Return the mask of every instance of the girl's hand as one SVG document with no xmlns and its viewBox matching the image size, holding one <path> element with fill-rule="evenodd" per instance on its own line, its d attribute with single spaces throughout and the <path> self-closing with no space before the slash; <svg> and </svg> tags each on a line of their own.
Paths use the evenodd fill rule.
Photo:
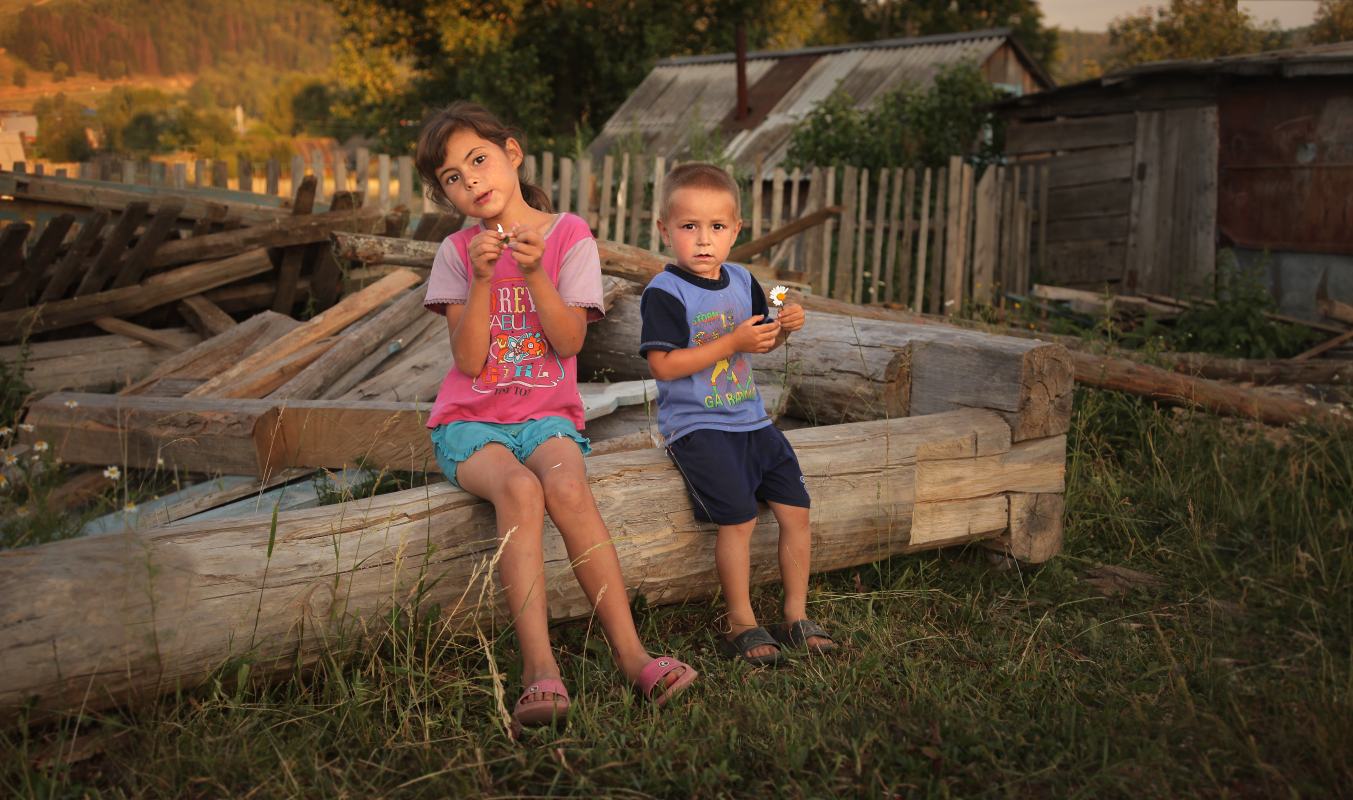
<svg viewBox="0 0 1353 800">
<path fill-rule="evenodd" d="M 802 329 L 805 319 L 805 315 L 801 305 L 794 303 L 787 303 L 782 308 L 777 318 L 782 328 L 786 332 L 792 332 Z"/>
<path fill-rule="evenodd" d="M 530 226 L 514 223 L 510 233 L 511 238 L 515 243 L 513 249 L 514 257 L 524 278 L 539 271 L 545 246 L 545 239 L 537 230 Z"/>
<path fill-rule="evenodd" d="M 469 244 L 469 252 L 474 277 L 483 280 L 488 280 L 492 278 L 496 263 L 503 253 L 506 243 L 502 236 L 496 231 L 490 231 L 486 229 L 474 236 Z"/>
</svg>

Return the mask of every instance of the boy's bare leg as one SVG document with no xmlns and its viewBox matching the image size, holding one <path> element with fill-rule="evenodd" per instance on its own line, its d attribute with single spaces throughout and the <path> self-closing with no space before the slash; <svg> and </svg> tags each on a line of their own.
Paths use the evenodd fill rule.
<svg viewBox="0 0 1353 800">
<path fill-rule="evenodd" d="M 522 683 L 527 686 L 544 679 L 558 679 L 560 675 L 549 643 L 546 598 L 546 581 L 543 571 L 543 517 L 545 508 L 542 488 L 537 476 L 521 464 L 510 450 L 498 443 L 489 443 L 456 467 L 456 481 L 467 491 L 492 503 L 496 512 L 496 526 L 499 539 L 512 530 L 498 563 L 499 580 L 504 590 L 521 650 L 523 664 Z M 543 692 L 530 695 L 530 701 L 552 699 L 554 693 Z"/>
<path fill-rule="evenodd" d="M 596 505 L 587 480 L 584 459 L 576 442 L 567 438 L 552 438 L 539 446 L 524 463 L 538 478 L 544 490 L 545 506 L 564 540 L 575 575 L 596 612 L 597 617 L 610 642 L 619 665 L 631 683 L 637 682 L 642 670 L 652 659 L 641 643 L 635 628 L 616 551 Z M 668 674 L 665 685 L 669 686 L 685 672 L 682 668 Z"/>
<path fill-rule="evenodd" d="M 750 539 L 756 523 L 755 519 L 737 525 L 719 525 L 715 553 L 717 570 L 728 610 L 728 621 L 730 632 L 726 638 L 730 641 L 747 630 L 758 626 L 750 601 L 749 589 L 750 577 Z M 753 658 L 777 653 L 777 648 L 767 645 L 762 645 L 749 650 L 746 655 Z"/>
<path fill-rule="evenodd" d="M 811 535 L 809 509 L 772 502 L 767 503 L 775 515 L 780 529 L 778 553 L 784 591 L 784 622 L 791 623 L 808 618 L 806 611 L 806 603 L 810 571 Z M 814 636 L 807 640 L 808 646 L 824 646 L 830 644 L 830 640 Z"/>
</svg>

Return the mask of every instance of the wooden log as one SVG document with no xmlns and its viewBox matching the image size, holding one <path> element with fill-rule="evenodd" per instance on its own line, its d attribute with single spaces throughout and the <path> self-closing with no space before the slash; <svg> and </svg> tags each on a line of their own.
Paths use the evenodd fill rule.
<svg viewBox="0 0 1353 800">
<path fill-rule="evenodd" d="M 271 384 L 271 378 L 257 379 L 253 377 L 291 354 L 338 333 L 373 309 L 422 280 L 420 276 L 410 271 L 400 269 L 361 291 L 348 296 L 323 314 L 315 317 L 265 350 L 257 352 L 189 393 L 187 397 L 230 397 L 239 398 L 262 397 L 281 384 L 269 385 L 264 392 L 263 384 Z"/>
<path fill-rule="evenodd" d="M 29 343 L 23 380 L 35 392 L 95 390 L 102 391 L 113 385 L 124 385 L 144 378 L 174 353 L 125 336 L 95 336 L 48 342 Z M 193 347 L 203 340 L 196 333 L 182 328 L 157 330 L 160 336 L 171 338 L 176 344 L 176 351 Z M 0 362 L 15 366 L 21 358 L 21 345 L 0 346 Z"/>
<path fill-rule="evenodd" d="M 56 257 L 58 250 L 75 221 L 74 215 L 62 214 L 50 220 L 38 240 L 22 264 L 21 271 L 16 279 L 5 292 L 4 297 L 0 299 L 0 311 L 7 311 L 25 307 L 36 291 L 48 266 Z"/>
<path fill-rule="evenodd" d="M 216 336 L 205 340 L 188 350 L 167 360 L 147 376 L 123 391 L 123 395 L 138 396 L 150 394 L 180 396 L 189 390 L 176 391 L 158 390 L 161 381 L 172 381 L 177 386 L 189 385 L 193 388 L 220 374 L 245 358 L 271 344 L 302 324 L 288 316 L 265 311 Z"/>
<path fill-rule="evenodd" d="M 214 337 L 236 327 L 238 323 L 217 305 L 202 295 L 195 295 L 184 298 L 177 307 L 181 315 L 186 319 L 206 338 Z"/>
<path fill-rule="evenodd" d="M 187 349 L 177 338 L 165 335 L 158 331 L 150 329 L 112 317 L 105 317 L 92 320 L 93 325 L 108 333 L 128 337 L 174 352 L 181 352 Z"/>
<path fill-rule="evenodd" d="M 189 221 L 206 218 L 214 207 L 226 207 L 229 216 L 239 219 L 244 226 L 262 224 L 290 214 L 288 210 L 273 204 L 244 202 L 236 199 L 237 195 L 204 188 L 200 191 L 179 193 L 158 189 L 113 184 L 105 182 L 23 176 L 0 173 L 0 195 L 8 195 L 19 199 L 92 209 L 100 208 L 111 209 L 123 208 L 131 203 L 144 202 L 152 214 L 170 203 L 181 205 L 180 219 Z"/>
<path fill-rule="evenodd" d="M 378 348 L 386 345 L 388 339 L 399 331 L 426 315 L 423 305 L 426 287 L 421 287 L 410 291 L 368 322 L 346 334 L 341 341 L 303 371 L 266 397 L 273 400 L 292 399 L 299 400 L 316 398 L 333 382 Z"/>
<path fill-rule="evenodd" d="M 290 314 L 295 303 L 296 283 L 302 268 L 306 252 L 306 246 L 291 246 L 284 252 L 278 274 L 277 286 L 272 308 L 275 313 Z M 317 176 L 311 175 L 304 178 L 295 193 L 292 212 L 295 217 L 309 216 L 312 212 L 316 194 Z"/>
<path fill-rule="evenodd" d="M 124 208 L 113 228 L 105 239 L 97 257 L 84 276 L 76 290 L 75 298 L 101 292 L 114 273 L 128 245 L 148 210 L 149 204 L 145 202 L 132 202 Z"/>
<path fill-rule="evenodd" d="M 144 531 L 90 537 L 0 553 L 0 671 L 10 677 L 0 689 L 0 721 L 13 722 L 22 711 L 31 725 L 68 710 L 98 711 L 198 686 L 233 657 L 248 656 L 252 675 L 288 674 L 324 658 L 339 661 L 377 642 L 391 619 L 439 608 L 438 629 L 455 632 L 474 620 L 505 621 L 490 561 L 498 546 L 492 506 L 445 483 L 333 506 L 284 513 L 181 523 Z M 832 571 L 938 545 L 912 540 L 918 447 L 958 440 L 975 443 L 978 458 L 1009 451 L 1008 427 L 988 411 L 968 410 L 925 418 L 790 431 L 813 501 L 814 572 Z M 650 450 L 590 458 L 588 480 L 617 549 L 631 597 L 641 592 L 649 605 L 697 600 L 717 593 L 712 526 L 694 521 L 690 498 L 665 452 Z M 556 621 L 584 617 L 591 609 L 568 569 L 568 556 L 553 525 L 546 523 L 545 570 L 551 577 L 548 612 Z M 763 506 L 751 547 L 752 583 L 779 580 L 774 516 Z M 1004 531 L 979 531 L 943 543 L 989 539 Z M 1019 466 L 1012 466 L 1011 485 L 1024 483 Z M 985 513 L 972 528 L 989 528 Z"/>
<path fill-rule="evenodd" d="M 1058 435 L 1069 430 L 1074 370 L 1069 352 L 1059 345 L 992 335 L 946 327 L 850 318 L 808 311 L 804 330 L 791 337 L 788 349 L 750 357 L 759 385 L 779 385 L 791 395 L 787 415 L 823 424 L 935 414 L 966 407 L 988 408 L 1008 419 L 1015 441 Z M 592 326 L 578 361 L 579 375 L 587 379 L 630 380 L 649 377 L 646 361 L 637 353 L 642 324 L 636 297 L 621 297 L 606 318 Z"/>
<path fill-rule="evenodd" d="M 34 333 L 62 328 L 88 322 L 101 317 L 121 317 L 128 316 L 227 284 L 271 270 L 272 265 L 263 249 L 220 261 L 197 264 L 152 276 L 139 285 L 42 304 L 32 308 L 0 313 L 0 340 L 16 339 L 26 331 Z"/>
<path fill-rule="evenodd" d="M 376 209 L 353 209 L 349 207 L 321 213 L 276 219 L 266 224 L 219 233 L 193 237 L 162 244 L 151 261 L 151 267 L 166 267 L 213 258 L 220 258 L 263 247 L 287 247 L 327 241 L 330 232 L 336 230 L 368 233 L 384 216 Z M 339 194 L 334 197 L 337 206 Z"/>
<path fill-rule="evenodd" d="M 93 251 L 110 216 L 108 211 L 98 208 L 82 223 L 79 232 L 67 251 L 56 271 L 39 297 L 39 304 L 61 299 L 79 274 L 80 269 L 85 266 L 86 256 Z"/>
<path fill-rule="evenodd" d="M 846 207 L 839 205 L 817 210 L 808 214 L 741 246 L 735 248 L 730 252 L 728 260 L 739 263 L 762 253 L 783 241 L 823 223 L 842 213 Z"/>
<path fill-rule="evenodd" d="M 1192 377 L 1135 362 L 1076 351 L 1072 351 L 1077 382 L 1089 386 L 1141 395 L 1164 405 L 1200 408 L 1216 415 L 1256 419 L 1270 425 L 1286 425 L 1305 419 L 1323 419 L 1349 425 L 1351 420 L 1335 405 L 1293 396 L 1242 387 L 1234 384 Z"/>
</svg>

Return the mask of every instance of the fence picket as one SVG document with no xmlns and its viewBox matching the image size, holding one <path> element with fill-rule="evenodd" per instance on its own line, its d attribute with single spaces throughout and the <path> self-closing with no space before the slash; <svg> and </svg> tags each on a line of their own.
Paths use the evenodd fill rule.
<svg viewBox="0 0 1353 800">
<path fill-rule="evenodd" d="M 821 252 L 821 259 L 816 265 L 818 281 L 818 293 L 823 296 L 828 296 L 830 286 L 831 260 L 833 233 L 838 224 L 836 219 L 828 219 L 822 227 Z M 823 207 L 833 205 L 835 201 L 836 167 L 826 167 L 823 185 Z"/>
<path fill-rule="evenodd" d="M 889 177 L 891 171 L 885 168 L 880 170 L 878 176 L 878 185 L 875 206 L 872 257 L 867 275 L 868 283 L 868 291 L 865 296 L 869 302 L 877 302 L 879 298 L 878 290 L 883 278 L 883 249 L 887 224 L 886 208 Z"/>
<path fill-rule="evenodd" d="M 310 156 L 310 164 L 311 174 L 315 176 L 316 180 L 316 191 L 315 198 L 316 202 L 325 202 L 329 196 L 326 186 L 325 177 L 324 156 L 322 151 L 316 149 L 311 151 Z"/>
<path fill-rule="evenodd" d="M 838 236 L 837 259 L 835 271 L 832 281 L 832 299 L 848 300 L 851 284 L 851 268 L 853 264 L 856 207 L 858 188 L 858 168 L 846 165 L 843 169 L 842 186 L 842 205 L 846 207 L 841 216 L 841 223 Z"/>
<path fill-rule="evenodd" d="M 569 213 L 571 209 L 573 168 L 573 160 L 567 157 L 560 159 L 559 196 L 559 213 Z M 581 209 L 584 217 L 586 209 Z"/>
<path fill-rule="evenodd" d="M 597 238 L 601 240 L 610 240 L 610 215 L 612 192 L 614 177 L 614 156 L 608 155 L 604 157 L 601 180 L 599 188 L 599 205 L 597 231 Z"/>
<path fill-rule="evenodd" d="M 391 180 L 390 158 L 388 154 L 379 154 L 377 158 L 378 166 L 378 201 L 383 211 L 388 211 L 390 207 L 390 184 Z"/>
<path fill-rule="evenodd" d="M 637 154 L 632 158 L 631 168 L 632 172 L 630 186 L 630 218 L 628 243 L 635 247 L 641 247 L 641 235 L 644 229 L 642 216 L 646 185 L 646 160 L 644 156 Z"/>
<path fill-rule="evenodd" d="M 1039 197 L 1037 214 L 1039 227 L 1038 250 L 1038 261 L 1040 277 L 1043 281 L 1047 279 L 1047 242 L 1049 179 L 1049 167 L 1043 165 L 1039 170 Z"/>
<path fill-rule="evenodd" d="M 280 174 L 280 162 L 274 158 L 269 158 L 265 165 L 265 193 L 270 196 L 278 196 L 279 192 Z"/>
<path fill-rule="evenodd" d="M 999 217 L 999 186 L 996 180 L 997 167 L 990 165 L 976 185 L 974 203 L 974 237 L 972 267 L 972 279 L 973 283 L 972 298 L 976 304 L 989 303 L 992 297 L 992 285 Z"/>
<path fill-rule="evenodd" d="M 923 312 L 923 302 L 926 283 L 926 263 L 930 224 L 929 212 L 931 207 L 930 200 L 932 177 L 930 168 L 925 168 L 922 188 L 920 196 L 920 216 L 916 262 L 916 283 L 913 310 L 918 313 Z"/>
<path fill-rule="evenodd" d="M 554 187 L 554 154 L 549 151 L 544 151 L 541 156 L 541 166 L 540 181 L 539 185 L 543 188 L 552 206 L 557 207 L 556 197 Z"/>
<path fill-rule="evenodd" d="M 760 239 L 763 231 L 763 159 L 762 155 L 757 155 L 754 160 L 753 174 L 751 184 L 752 240 Z"/>
<path fill-rule="evenodd" d="M 949 172 L 947 167 L 942 167 L 937 171 L 936 182 L 934 237 L 931 262 L 929 268 L 930 281 L 928 290 L 929 294 L 929 312 L 937 314 L 943 313 L 942 281 L 946 263 L 947 248 L 950 244 L 947 235 L 948 208 Z"/>
<path fill-rule="evenodd" d="M 370 199 L 370 151 L 364 147 L 358 147 L 355 154 L 355 178 L 356 184 L 355 188 L 358 199 L 357 206 L 364 206 Z"/>
<path fill-rule="evenodd" d="M 658 224 L 661 211 L 662 194 L 666 171 L 666 164 L 664 156 L 656 156 L 654 162 L 653 195 L 650 226 L 650 240 L 649 251 L 656 253 L 662 252 L 662 242 Z"/>
<path fill-rule="evenodd" d="M 187 190 L 187 165 L 181 162 L 173 164 L 173 188 L 177 190 Z M 87 165 L 81 164 L 82 170 Z M 83 173 L 80 177 L 84 178 Z"/>
<path fill-rule="evenodd" d="M 853 280 L 849 302 L 864 302 L 863 283 L 867 256 L 866 239 L 869 199 L 869 168 L 860 171 L 860 182 L 858 194 L 858 213 L 855 252 L 855 262 Z"/>
<path fill-rule="evenodd" d="M 340 192 L 350 192 L 347 169 L 346 154 L 344 151 L 336 151 L 334 158 L 334 194 L 336 195 Z"/>
<path fill-rule="evenodd" d="M 629 197 L 628 188 L 630 175 L 631 159 L 629 153 L 623 153 L 621 161 L 621 169 L 615 199 L 615 211 L 614 234 L 610 239 L 623 243 L 625 235 L 625 225 L 627 209 L 627 201 Z"/>
<path fill-rule="evenodd" d="M 894 168 L 891 175 L 892 195 L 889 205 L 888 236 L 884 258 L 883 275 L 881 279 L 883 288 L 882 297 L 884 302 L 893 302 L 898 242 L 901 224 L 900 208 L 902 200 L 902 191 L 904 180 L 904 169 Z"/>
<path fill-rule="evenodd" d="M 592 185 L 594 181 L 591 158 L 587 157 L 578 162 L 576 213 L 587 221 L 593 232 L 599 236 L 599 223 L 593 223 L 591 208 L 591 199 Z"/>
</svg>

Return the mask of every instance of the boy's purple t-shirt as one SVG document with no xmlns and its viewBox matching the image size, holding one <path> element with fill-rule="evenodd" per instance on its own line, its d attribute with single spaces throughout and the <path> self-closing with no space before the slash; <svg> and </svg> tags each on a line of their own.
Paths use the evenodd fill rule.
<svg viewBox="0 0 1353 800">
<path fill-rule="evenodd" d="M 489 354 L 482 372 L 474 377 L 467 376 L 453 365 L 442 384 L 427 427 L 458 421 L 471 421 L 510 424 L 552 416 L 566 417 L 580 430 L 585 426 L 583 404 L 577 389 L 576 357 L 560 358 L 546 337 L 511 248 L 497 260 L 492 280 Z M 586 308 L 589 323 L 604 317 L 603 289 L 598 248 L 585 221 L 571 214 L 560 214 L 545 235 L 545 251 L 540 262 L 566 304 Z M 435 258 L 425 300 L 425 307 L 444 316 L 446 304 L 465 304 L 473 277 L 468 251 L 469 241 L 483 229 L 482 223 L 449 236 L 442 244 Z"/>
</svg>

